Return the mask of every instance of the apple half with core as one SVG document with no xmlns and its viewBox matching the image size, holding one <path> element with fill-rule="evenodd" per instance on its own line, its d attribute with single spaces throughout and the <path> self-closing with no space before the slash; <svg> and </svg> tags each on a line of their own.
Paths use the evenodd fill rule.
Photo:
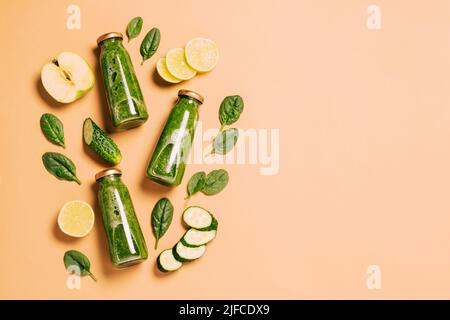
<svg viewBox="0 0 450 320">
<path fill-rule="evenodd" d="M 62 52 L 49 63 L 45 64 L 41 72 L 41 80 L 44 87 L 49 94 L 52 97 L 59 102 L 64 103 L 70 103 L 80 98 L 92 88 L 94 84 L 94 75 L 90 66 L 83 58 L 76 54 L 71 52 Z"/>
</svg>

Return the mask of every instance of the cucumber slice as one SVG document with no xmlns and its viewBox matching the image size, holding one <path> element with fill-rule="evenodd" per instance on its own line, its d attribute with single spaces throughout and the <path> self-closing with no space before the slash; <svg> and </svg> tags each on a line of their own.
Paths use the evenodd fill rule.
<svg viewBox="0 0 450 320">
<path fill-rule="evenodd" d="M 185 245 L 189 247 L 196 247 L 204 245 L 213 240 L 216 236 L 216 230 L 205 231 L 201 231 L 192 228 L 186 232 L 182 239 L 183 246 L 184 245 Z"/>
<path fill-rule="evenodd" d="M 213 221 L 212 221 L 211 225 L 206 228 L 198 229 L 196 230 L 204 231 L 217 230 L 218 226 L 218 222 L 215 217 L 213 217 Z"/>
<path fill-rule="evenodd" d="M 181 262 L 187 262 L 200 258 L 206 251 L 206 246 L 204 245 L 197 247 L 189 247 L 185 245 L 180 241 L 176 245 L 172 250 L 174 258 L 178 261 Z"/>
<path fill-rule="evenodd" d="M 96 153 L 103 159 L 109 163 L 115 165 L 121 162 L 122 158 L 121 152 L 118 147 L 110 137 L 100 128 L 99 128 L 91 118 L 87 118 L 84 122 L 83 127 L 83 138 L 85 143 Z"/>
<path fill-rule="evenodd" d="M 217 230 L 218 223 L 212 214 L 205 209 L 201 207 L 197 206 L 190 206 L 184 210 L 182 218 L 185 224 L 192 228 L 203 231 L 213 230 Z"/>
<path fill-rule="evenodd" d="M 160 253 L 157 259 L 157 263 L 158 269 L 162 272 L 172 272 L 177 270 L 182 267 L 182 263 L 175 259 L 173 255 L 172 249 L 166 249 Z"/>
</svg>

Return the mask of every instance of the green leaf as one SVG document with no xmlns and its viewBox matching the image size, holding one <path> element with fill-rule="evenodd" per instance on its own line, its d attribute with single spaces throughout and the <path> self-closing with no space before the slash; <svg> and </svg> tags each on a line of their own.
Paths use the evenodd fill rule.
<svg viewBox="0 0 450 320">
<path fill-rule="evenodd" d="M 143 60 L 142 59 L 141 65 L 143 64 L 145 60 L 149 59 L 157 51 L 160 41 L 160 32 L 158 28 L 152 28 L 146 35 L 141 44 L 140 48 L 140 52 Z"/>
<path fill-rule="evenodd" d="M 219 132 L 215 139 L 214 139 L 212 152 L 214 153 L 223 154 L 223 155 L 229 152 L 234 147 L 237 142 L 239 135 L 239 130 L 235 128 L 230 128 L 223 131 Z"/>
<path fill-rule="evenodd" d="M 79 185 L 82 182 L 77 178 L 76 173 L 76 168 L 74 163 L 68 158 L 62 154 L 54 152 L 47 152 L 42 156 L 42 160 L 45 167 L 49 173 L 50 173 L 60 180 L 73 181 L 77 182 Z"/>
<path fill-rule="evenodd" d="M 151 219 L 152 228 L 156 239 L 155 245 L 155 249 L 157 249 L 158 242 L 161 237 L 165 234 L 169 227 L 172 221 L 174 208 L 170 201 L 166 198 L 161 198 L 155 205 L 152 212 Z"/>
<path fill-rule="evenodd" d="M 140 17 L 135 17 L 128 23 L 127 30 L 128 42 L 132 41 L 131 40 L 131 39 L 136 38 L 140 34 L 142 27 L 143 23 L 143 19 Z"/>
<path fill-rule="evenodd" d="M 228 183 L 229 179 L 229 176 L 227 171 L 223 169 L 217 169 L 219 170 L 214 170 L 209 173 L 206 178 L 205 184 L 202 190 L 203 193 L 207 195 L 214 195 L 220 192 L 225 188 Z"/>
<path fill-rule="evenodd" d="M 222 127 L 226 125 L 231 125 L 239 119 L 240 115 L 243 111 L 244 107 L 244 103 L 242 98 L 238 94 L 233 96 L 229 96 L 225 97 L 220 106 L 219 111 L 219 119 Z"/>
<path fill-rule="evenodd" d="M 61 146 L 65 148 L 64 133 L 64 128 L 62 123 L 54 114 L 46 113 L 41 116 L 40 121 L 40 126 L 42 131 L 47 139 L 54 144 Z"/>
<path fill-rule="evenodd" d="M 206 176 L 205 172 L 201 171 L 196 173 L 190 178 L 190 179 L 187 186 L 187 190 L 188 196 L 187 195 L 186 200 L 196 193 L 202 190 L 205 184 L 206 180 Z"/>
<path fill-rule="evenodd" d="M 70 250 L 66 252 L 65 252 L 63 260 L 66 268 L 67 270 L 70 266 L 74 266 L 78 267 L 82 276 L 87 275 L 88 275 L 95 281 L 97 281 L 96 277 L 90 272 L 90 262 L 88 258 L 82 253 L 78 251 L 74 250 Z"/>
</svg>

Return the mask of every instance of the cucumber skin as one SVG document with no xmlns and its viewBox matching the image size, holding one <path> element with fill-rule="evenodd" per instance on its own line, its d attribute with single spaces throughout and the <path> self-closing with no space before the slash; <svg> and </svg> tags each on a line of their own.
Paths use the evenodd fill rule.
<svg viewBox="0 0 450 320">
<path fill-rule="evenodd" d="M 180 257 L 176 251 L 176 247 L 178 243 L 173 247 L 172 251 L 174 258 L 178 261 L 184 263 L 193 261 L 198 259 L 202 257 L 197 258 L 190 260 L 192 259 L 187 259 Z M 182 239 L 178 242 L 180 242 L 184 245 L 182 241 L 184 239 Z M 188 246 L 191 247 L 193 246 Z"/>
<path fill-rule="evenodd" d="M 161 253 L 165 251 L 164 249 L 158 256 L 157 260 L 157 264 L 158 270 L 164 273 L 167 273 L 176 271 L 180 269 L 181 267 L 177 269 L 173 270 L 169 270 L 163 269 L 165 268 L 161 265 L 160 261 L 160 257 Z M 180 262 L 178 259 L 176 260 Z"/>
<path fill-rule="evenodd" d="M 157 262 L 157 266 L 159 271 L 165 273 L 171 272 L 172 271 L 165 270 L 160 263 L 159 256 L 158 257 Z"/>
<path fill-rule="evenodd" d="M 212 217 L 212 221 L 210 226 L 203 228 L 202 228 L 196 230 L 203 231 L 207 231 L 216 230 L 217 232 L 218 227 L 218 223 L 217 219 L 213 216 Z"/>
<path fill-rule="evenodd" d="M 185 259 L 179 256 L 176 251 L 176 246 L 178 245 L 175 245 L 172 250 L 173 255 L 176 260 L 182 263 L 190 262 L 192 260 Z"/>
<path fill-rule="evenodd" d="M 87 145 L 104 160 L 112 165 L 116 165 L 120 163 L 122 159 L 121 153 L 118 147 L 114 141 L 99 127 L 96 124 L 91 118 L 88 118 L 84 121 L 90 121 L 93 127 L 92 138 L 91 144 Z"/>
<path fill-rule="evenodd" d="M 196 228 L 188 224 L 183 220 L 184 224 L 185 224 L 190 228 L 200 231 L 206 231 L 217 230 L 218 228 L 218 223 L 217 219 L 213 216 L 212 215 L 212 220 L 211 225 L 203 228 Z"/>
<path fill-rule="evenodd" d="M 189 225 L 185 222 L 183 222 L 191 228 L 200 231 L 206 231 L 217 230 L 218 228 L 218 222 L 216 218 L 212 215 L 212 221 L 210 225 L 206 227 L 202 228 L 196 228 Z"/>
<path fill-rule="evenodd" d="M 186 236 L 187 230 L 186 232 L 180 240 L 179 242 L 181 242 L 184 246 L 192 248 L 196 248 L 201 246 L 206 245 L 213 241 L 216 237 L 217 236 L 217 232 L 216 230 L 216 235 L 213 239 L 208 242 L 204 244 L 198 245 L 193 245 L 187 242 L 184 238 L 185 234 Z M 198 231 L 204 231 L 199 229 L 191 228 Z M 205 230 L 208 231 L 213 231 L 211 230 Z"/>
<path fill-rule="evenodd" d="M 183 211 L 182 218 L 183 223 L 189 227 L 200 231 L 206 231 L 217 230 L 218 226 L 218 222 L 217 220 L 211 212 L 202 207 L 198 206 L 190 206 Z M 197 207 L 202 209 L 206 211 L 211 215 L 212 219 L 211 223 L 209 226 L 202 228 L 196 228 L 190 225 L 185 221 L 184 216 L 184 212 L 190 208 L 192 207 Z"/>
<path fill-rule="evenodd" d="M 185 246 L 191 248 L 196 248 L 201 246 L 203 245 L 192 245 L 187 242 L 184 239 L 184 235 L 179 242 L 180 242 Z"/>
</svg>

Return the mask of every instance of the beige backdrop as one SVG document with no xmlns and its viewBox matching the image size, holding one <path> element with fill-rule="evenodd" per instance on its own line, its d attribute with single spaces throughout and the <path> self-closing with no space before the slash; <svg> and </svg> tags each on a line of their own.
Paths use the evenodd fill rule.
<svg viewBox="0 0 450 320">
<path fill-rule="evenodd" d="M 24 1 L 0 0 L 1 121 L 0 197 L 0 298 L 61 298 L 65 299 L 118 298 L 160 299 L 187 298 L 450 298 L 450 196 L 450 9 L 448 1 L 368 1 L 358 0 L 262 1 L 210 1 L 206 0 L 174 1 Z M 93 175 L 106 166 L 83 148 L 81 126 L 88 115 L 104 126 L 108 125 L 104 95 L 98 72 L 96 85 L 85 98 L 66 106 L 56 105 L 44 92 L 39 80 L 41 66 L 62 50 L 77 52 L 97 69 L 96 37 L 107 31 L 124 31 L 129 20 L 138 14 L 144 18 L 143 34 L 126 46 L 132 56 L 151 117 L 143 127 L 112 135 L 123 152 L 123 180 L 129 187 L 150 251 L 149 260 L 142 264 L 122 271 L 111 268 L 97 206 L 96 226 L 86 238 L 75 240 L 64 236 L 55 225 L 58 211 L 67 200 L 81 199 L 95 205 L 96 191 Z M 170 190 L 144 179 L 146 165 L 179 88 L 195 89 L 207 99 L 199 111 L 204 129 L 218 128 L 217 110 L 224 95 L 239 94 L 245 99 L 245 110 L 237 125 L 243 129 L 280 129 L 280 166 L 277 175 L 261 176 L 261 164 L 189 165 L 182 186 Z M 197 194 L 191 202 L 209 208 L 220 219 L 219 233 L 203 258 L 170 275 L 162 275 L 155 270 L 154 238 L 150 226 L 150 213 L 155 202 L 164 195 L 171 199 L 176 209 L 173 224 L 160 243 L 160 249 L 173 245 L 184 231 L 181 221 L 187 179 L 194 171 L 225 167 L 230 173 L 230 182 L 224 193 L 211 197 Z M 172 49 L 199 35 L 216 40 L 222 57 L 215 71 L 175 86 L 164 86 L 153 74 L 157 59 Z M 62 256 L 67 249 L 79 249 L 88 255 L 99 283 L 83 277 L 81 290 L 68 290 Z M 45 172 L 40 157 L 46 150 L 63 152 L 75 161 L 83 186 L 59 181 Z M 45 112 L 55 113 L 65 124 L 66 151 L 47 142 L 39 129 L 39 116 Z M 145 31 L 154 26 L 160 27 L 162 38 L 157 54 L 140 67 L 139 45 Z M 367 7 L 374 2 L 382 9 L 382 30 L 370 30 L 366 27 Z M 66 8 L 73 3 L 81 8 L 81 30 L 66 29 Z M 369 290 L 366 284 L 370 264 L 381 268 L 381 290 Z"/>
</svg>

